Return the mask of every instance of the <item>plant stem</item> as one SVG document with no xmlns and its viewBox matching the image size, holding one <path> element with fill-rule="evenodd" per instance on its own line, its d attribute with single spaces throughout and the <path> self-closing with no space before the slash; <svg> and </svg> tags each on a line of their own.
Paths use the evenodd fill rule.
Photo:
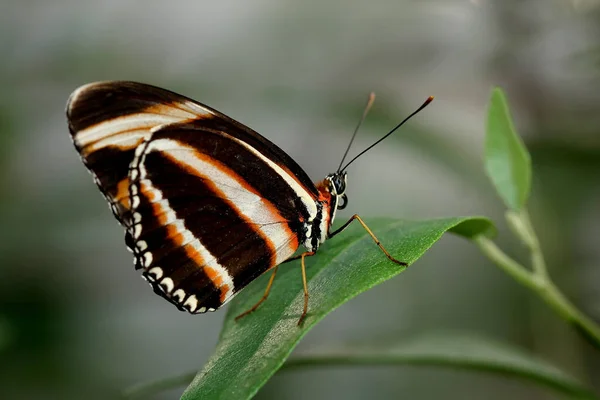
<svg viewBox="0 0 600 400">
<path fill-rule="evenodd" d="M 532 268 L 535 274 L 545 280 L 550 280 L 547 270 L 546 265 L 537 235 L 536 234 L 526 209 L 516 212 L 509 210 L 506 214 L 506 219 L 512 231 L 525 245 L 529 249 L 531 258 Z"/>
<path fill-rule="evenodd" d="M 482 235 L 478 235 L 473 238 L 474 243 L 478 246 L 482 253 L 504 271 L 520 283 L 536 293 L 564 319 L 575 326 L 586 338 L 592 344 L 600 350 L 600 327 L 592 320 L 575 307 L 560 291 L 551 280 L 547 272 L 545 263 L 537 237 L 534 232 L 526 212 L 517 213 L 507 213 L 507 219 L 512 230 L 530 249 L 533 271 L 528 271 L 525 267 L 506 255 L 493 241 Z"/>
<path fill-rule="evenodd" d="M 483 235 L 478 235 L 473 238 L 474 242 L 488 259 L 492 261 L 505 272 L 523 285 L 534 291 L 539 292 L 542 284 L 539 279 L 537 279 L 523 266 L 508 256 L 492 241 Z"/>
<path fill-rule="evenodd" d="M 540 292 L 540 296 L 550 305 L 554 308 L 556 312 L 568 322 L 572 324 L 588 341 L 598 349 L 600 349 L 600 327 L 591 319 L 579 310 L 574 304 L 570 302 L 558 288 L 548 279 Z"/>
</svg>

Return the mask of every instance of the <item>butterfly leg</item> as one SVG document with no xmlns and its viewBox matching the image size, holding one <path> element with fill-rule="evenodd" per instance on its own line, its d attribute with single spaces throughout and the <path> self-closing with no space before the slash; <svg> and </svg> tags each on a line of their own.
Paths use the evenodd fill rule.
<svg viewBox="0 0 600 400">
<path fill-rule="evenodd" d="M 307 283 L 305 263 L 305 256 L 311 256 L 315 254 L 314 250 L 313 252 L 305 252 L 300 255 L 301 259 L 301 267 L 303 284 L 304 294 L 304 302 L 303 311 L 299 320 L 298 321 L 297 326 L 301 326 L 303 322 L 306 317 L 308 310 L 308 302 L 309 296 Z"/>
<path fill-rule="evenodd" d="M 276 275 L 279 266 L 275 266 L 272 273 L 264 293 L 260 300 L 253 306 L 250 309 L 235 317 L 236 322 L 237 321 L 243 317 L 251 313 L 257 309 L 267 298 L 269 294 Z"/>
<path fill-rule="evenodd" d="M 352 221 L 357 220 L 363 227 L 375 242 L 377 245 L 391 261 L 395 263 L 403 266 L 407 266 L 408 264 L 404 262 L 400 261 L 396 259 L 392 256 L 390 254 L 384 247 L 367 225 L 364 222 L 359 215 L 355 214 L 345 223 L 338 229 L 328 235 L 329 238 L 333 237 L 347 228 Z"/>
</svg>

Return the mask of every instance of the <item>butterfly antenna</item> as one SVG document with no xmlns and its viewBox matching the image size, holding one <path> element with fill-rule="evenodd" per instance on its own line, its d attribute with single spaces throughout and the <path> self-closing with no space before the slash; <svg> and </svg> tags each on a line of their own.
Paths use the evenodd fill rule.
<svg viewBox="0 0 600 400">
<path fill-rule="evenodd" d="M 358 123 L 355 129 L 351 139 L 349 143 L 338 168 L 338 172 L 340 171 L 344 161 L 351 147 L 359 129 L 365 119 L 375 100 L 375 93 L 371 92 L 361 118 Z"/>
<path fill-rule="evenodd" d="M 407 117 L 389 132 L 384 136 L 371 145 L 361 152 L 351 160 L 342 168 L 337 171 L 344 171 L 348 166 L 362 155 L 388 137 L 392 134 L 405 123 L 411 118 L 422 110 L 434 100 L 434 96 L 429 96 L 427 100 L 416 110 Z"/>
</svg>

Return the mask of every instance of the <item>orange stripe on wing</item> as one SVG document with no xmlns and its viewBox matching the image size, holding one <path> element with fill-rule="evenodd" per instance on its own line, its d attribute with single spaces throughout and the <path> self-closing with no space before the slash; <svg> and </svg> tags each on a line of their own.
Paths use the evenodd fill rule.
<svg viewBox="0 0 600 400">
<path fill-rule="evenodd" d="M 227 299 L 227 294 L 230 289 L 228 285 L 223 283 L 223 278 L 217 270 L 212 268 L 206 265 L 203 269 L 204 271 L 214 284 L 216 287 L 220 288 L 221 294 L 220 299 L 221 303 L 225 303 Z"/>
<path fill-rule="evenodd" d="M 130 206 L 129 195 L 129 179 L 125 178 L 120 181 L 117 185 L 117 190 L 114 196 L 114 201 L 120 203 L 125 209 L 129 210 Z"/>
<path fill-rule="evenodd" d="M 166 239 L 171 241 L 178 247 L 182 247 L 188 258 L 194 262 L 207 276 L 211 280 L 213 284 L 220 292 L 220 300 L 223 304 L 227 299 L 227 295 L 230 290 L 229 285 L 225 284 L 223 279 L 218 270 L 213 268 L 206 264 L 206 260 L 191 243 L 184 243 L 185 238 L 182 232 L 180 232 L 174 224 L 167 224 L 166 216 L 167 214 L 160 203 L 156 203 L 151 200 L 155 198 L 153 190 L 142 184 L 141 192 L 151 203 L 153 215 L 158 219 L 159 224 L 166 227 L 167 231 L 167 235 Z"/>
<path fill-rule="evenodd" d="M 184 248 L 188 257 L 195 262 L 198 266 L 202 268 L 204 272 L 212 282 L 214 286 L 220 290 L 220 299 L 221 303 L 225 302 L 227 298 L 227 294 L 230 289 L 228 285 L 224 283 L 224 279 L 217 270 L 207 265 L 206 265 L 205 261 L 198 251 L 194 247 L 187 243 Z"/>
<path fill-rule="evenodd" d="M 206 110 L 202 109 L 188 101 L 183 102 L 175 101 L 168 104 L 158 103 L 149 107 L 145 108 L 143 112 L 146 113 L 156 114 L 179 119 L 176 123 L 184 123 L 203 118 L 211 118 L 213 115 Z"/>
</svg>

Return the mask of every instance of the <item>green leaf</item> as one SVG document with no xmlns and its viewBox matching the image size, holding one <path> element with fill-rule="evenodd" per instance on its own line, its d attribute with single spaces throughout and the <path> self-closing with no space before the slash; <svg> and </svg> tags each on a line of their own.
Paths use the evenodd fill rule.
<svg viewBox="0 0 600 400">
<path fill-rule="evenodd" d="M 364 291 L 397 275 L 405 269 L 389 261 L 374 243 L 361 226 L 356 223 L 351 228 L 325 243 L 316 255 L 307 259 L 307 275 L 310 295 L 308 316 L 301 328 L 297 324 L 303 306 L 303 292 L 299 262 L 291 263 L 281 267 L 268 300 L 255 312 L 235 323 L 234 318 L 248 309 L 260 299 L 269 277 L 269 273 L 259 278 L 235 298 L 229 308 L 215 353 L 183 394 L 183 399 L 247 399 L 252 397 L 281 366 L 302 337 L 327 314 Z M 462 218 L 458 217 L 424 221 L 388 220 L 365 221 L 394 257 L 412 264 L 448 230 L 467 237 L 494 231 L 490 221 L 483 218 Z"/>
<path fill-rule="evenodd" d="M 516 132 L 510 115 L 507 100 L 501 88 L 495 88 L 492 93 L 488 113 L 485 146 L 485 167 L 488 175 L 494 184 L 499 195 L 510 209 L 517 211 L 524 207 L 529 196 L 531 181 L 531 163 L 530 156 L 522 140 Z"/>
</svg>

